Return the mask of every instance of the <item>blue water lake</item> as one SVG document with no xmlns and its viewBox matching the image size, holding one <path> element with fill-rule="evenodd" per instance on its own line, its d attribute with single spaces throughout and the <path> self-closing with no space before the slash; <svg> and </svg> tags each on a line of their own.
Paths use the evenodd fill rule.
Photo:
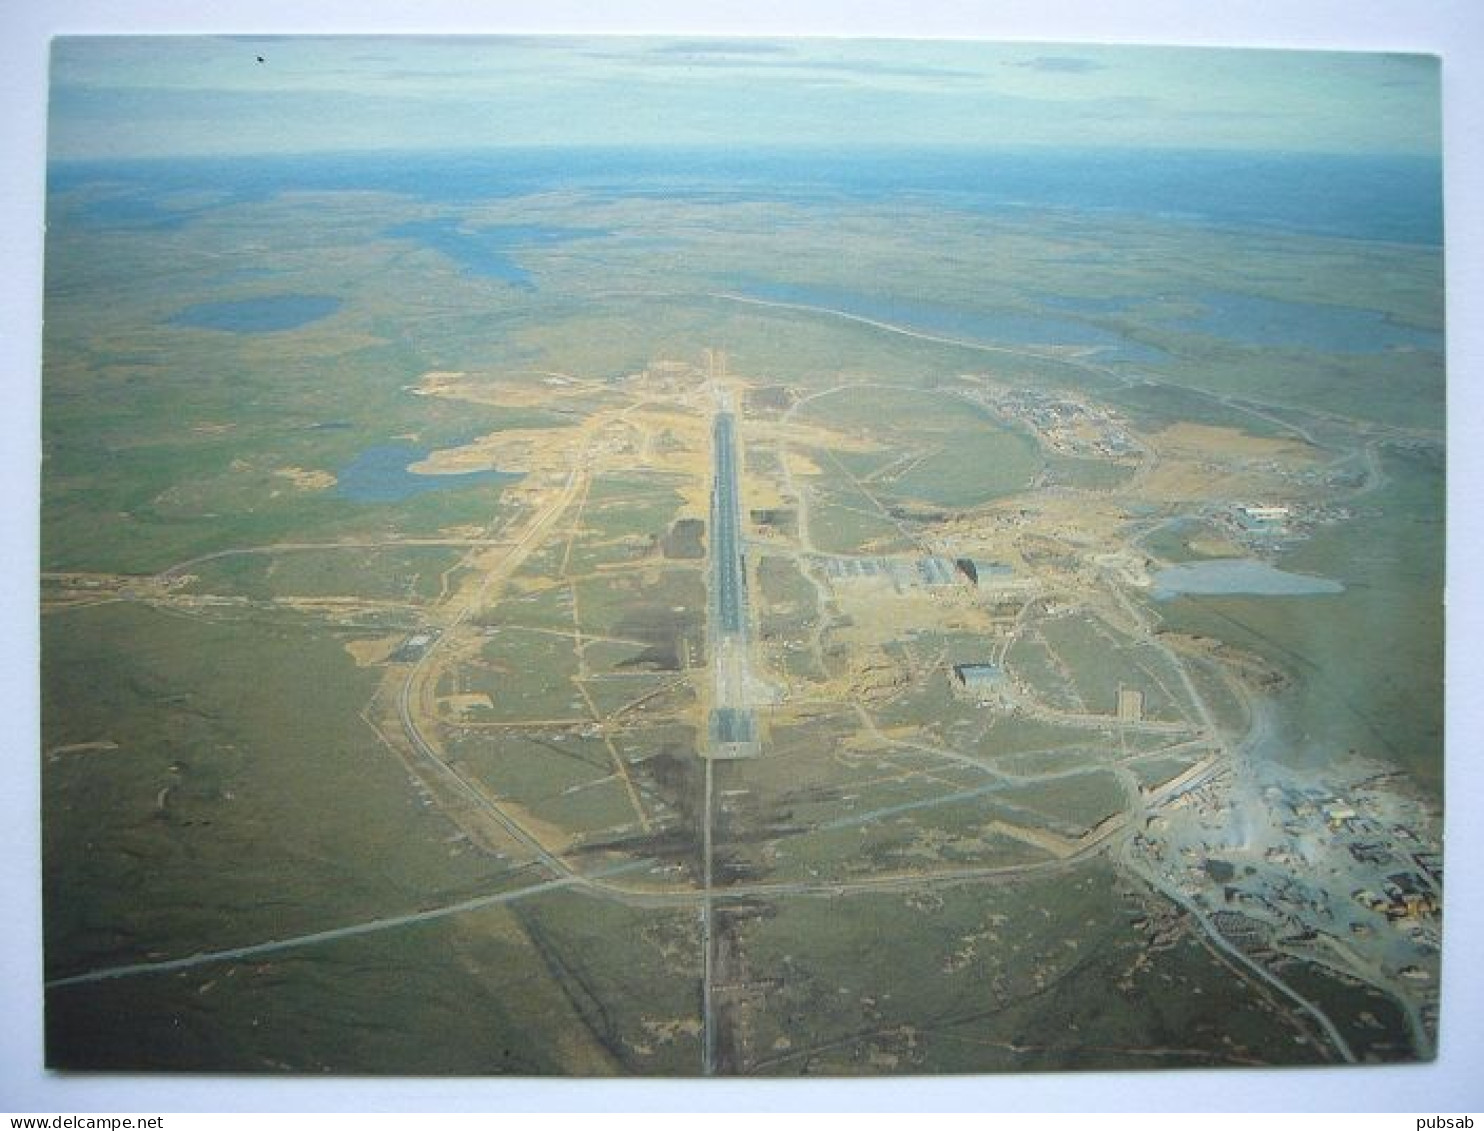
<svg viewBox="0 0 1484 1131">
<path fill-rule="evenodd" d="M 1400 348 L 1441 350 L 1444 342 L 1443 333 L 1402 324 L 1375 310 L 1303 302 L 1283 301 L 1232 292 L 1206 292 L 1194 296 L 1204 309 L 1200 316 L 1171 323 L 1175 328 L 1256 345 L 1302 348 L 1334 353 L 1369 354 Z"/>
<path fill-rule="evenodd" d="M 1163 600 L 1182 594 L 1197 595 L 1234 595 L 1295 596 L 1342 593 L 1345 589 L 1341 583 L 1322 577 L 1290 573 L 1252 559 L 1219 559 L 1179 564 L 1156 572 L 1153 576 L 1155 598 Z"/>
<path fill-rule="evenodd" d="M 407 468 L 428 456 L 427 450 L 407 445 L 378 445 L 365 450 L 337 472 L 336 494 L 355 502 L 397 502 L 422 494 L 483 484 L 503 484 L 520 479 L 522 474 L 492 470 L 454 474 L 424 475 L 411 472 Z"/>
<path fill-rule="evenodd" d="M 983 311 L 937 305 L 816 286 L 746 280 L 735 286 L 735 292 L 750 298 L 835 311 L 920 332 L 985 344 L 995 344 L 1090 347 L 1116 354 L 1117 359 L 1147 361 L 1164 359 L 1162 352 L 1131 342 L 1113 331 L 1073 319 L 1013 310 Z"/>
<path fill-rule="evenodd" d="M 284 294 L 245 299 L 201 303 L 186 308 L 170 319 L 173 324 L 199 328 L 241 333 L 275 332 L 296 329 L 329 316 L 339 310 L 342 304 L 342 299 L 325 295 Z"/>
<path fill-rule="evenodd" d="M 532 225 L 508 225 L 473 228 L 454 218 L 440 218 L 403 223 L 387 230 L 386 235 L 397 238 L 414 240 L 449 257 L 471 274 L 502 281 L 524 290 L 535 290 L 533 275 L 510 254 L 518 249 L 562 244 L 576 239 L 607 235 L 605 231 Z"/>
</svg>

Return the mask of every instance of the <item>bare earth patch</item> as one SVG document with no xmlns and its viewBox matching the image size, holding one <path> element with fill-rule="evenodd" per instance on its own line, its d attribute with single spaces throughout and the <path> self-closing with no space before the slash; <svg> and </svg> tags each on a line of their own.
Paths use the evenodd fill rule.
<svg viewBox="0 0 1484 1131">
<path fill-rule="evenodd" d="M 334 474 L 320 470 L 311 470 L 295 467 L 287 467 L 274 470 L 274 475 L 289 480 L 296 488 L 306 491 L 324 491 L 336 485 L 338 479 Z"/>
<path fill-rule="evenodd" d="M 446 708 L 454 714 L 461 715 L 477 709 L 492 709 L 493 704 L 488 694 L 480 693 L 463 693 L 444 697 L 439 701 L 441 706 Z"/>
<path fill-rule="evenodd" d="M 569 447 L 580 438 L 580 430 L 575 428 L 507 429 L 491 433 L 459 447 L 435 450 L 425 458 L 409 466 L 410 473 L 425 475 L 450 475 L 486 470 L 521 471 L 543 470 L 566 467 Z"/>
<path fill-rule="evenodd" d="M 1158 433 L 1154 439 L 1161 453 L 1176 458 L 1232 460 L 1275 460 L 1311 463 L 1315 458 L 1313 450 L 1300 440 L 1255 436 L 1236 429 L 1186 422 L 1180 422 Z"/>
<path fill-rule="evenodd" d="M 399 633 L 388 636 L 371 639 L 349 640 L 343 645 L 358 667 L 367 667 L 385 662 L 397 648 L 404 638 L 403 634 Z"/>
</svg>

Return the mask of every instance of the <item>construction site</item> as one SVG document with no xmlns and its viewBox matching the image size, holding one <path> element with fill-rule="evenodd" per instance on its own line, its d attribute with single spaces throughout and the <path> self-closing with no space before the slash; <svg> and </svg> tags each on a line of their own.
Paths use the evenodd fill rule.
<svg viewBox="0 0 1484 1131">
<path fill-rule="evenodd" d="M 418 397 L 506 406 L 565 404 L 573 423 L 532 434 L 506 429 L 429 455 L 412 470 L 422 476 L 514 471 L 494 527 L 439 542 L 445 566 L 413 629 L 367 635 L 381 608 L 375 602 L 224 591 L 212 572 L 223 558 L 183 563 L 126 586 L 131 599 L 181 611 L 279 605 L 313 610 L 357 631 L 345 647 L 380 683 L 363 715 L 404 764 L 423 800 L 457 824 L 460 842 L 499 861 L 629 907 L 694 908 L 699 916 L 700 1020 L 670 1019 L 673 1049 L 694 1041 L 697 1059 L 671 1067 L 725 1073 L 756 1071 L 783 1047 L 769 1039 L 755 960 L 758 905 L 807 896 L 841 897 L 1078 875 L 1101 859 L 1195 907 L 1217 947 L 1237 948 L 1262 981 L 1278 980 L 1285 963 L 1312 958 L 1318 922 L 1301 910 L 1283 913 L 1286 840 L 1265 840 L 1250 884 L 1220 862 L 1235 789 L 1260 727 L 1255 706 L 1271 673 L 1257 658 L 1166 630 L 1150 594 L 1149 532 L 1168 520 L 1169 486 L 1212 475 L 1212 448 L 1197 457 L 1090 401 L 1011 393 L 971 375 L 937 391 L 872 390 L 906 412 L 841 413 L 853 385 L 798 390 L 730 370 L 725 352 L 709 348 L 697 362 L 664 359 L 617 380 L 431 372 L 408 391 Z M 1436 934 L 1399 931 L 1436 913 L 1435 880 L 1364 881 L 1356 874 L 1349 926 L 1330 932 L 1376 992 L 1400 1002 L 1418 1048 L 1430 1040 Z M 954 428 L 1000 429 L 1004 442 L 1106 463 L 1124 486 L 1045 490 L 1033 465 L 969 505 L 948 506 L 900 487 Z M 1234 431 L 1217 447 L 1244 488 L 1277 493 L 1290 473 L 1264 440 L 1249 454 Z M 1347 867 L 1391 866 L 1393 834 L 1430 844 L 1429 826 L 1419 817 L 1394 832 L 1366 823 Z M 104 577 L 55 578 L 51 600 L 69 605 L 123 591 Z M 1256 537 L 1291 518 L 1285 507 L 1232 504 Z M 637 1057 L 645 1043 L 627 1035 L 604 1056 Z M 1266 924 L 1258 947 L 1243 933 L 1253 915 Z M 268 562 L 295 551 L 268 547 L 243 552 Z M 1353 1059 L 1353 1040 L 1335 1037 L 1333 1055 Z M 1199 833 L 1175 834 L 1200 812 Z"/>
</svg>

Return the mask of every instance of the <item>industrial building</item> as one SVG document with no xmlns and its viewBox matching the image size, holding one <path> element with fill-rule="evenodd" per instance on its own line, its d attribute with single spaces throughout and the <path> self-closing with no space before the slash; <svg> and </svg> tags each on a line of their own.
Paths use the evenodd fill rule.
<svg viewBox="0 0 1484 1131">
<path fill-rule="evenodd" d="M 984 586 L 1006 581 L 1014 576 L 1014 569 L 1006 563 L 964 557 L 956 560 L 957 569 L 975 586 Z"/>
<path fill-rule="evenodd" d="M 1251 534 L 1280 535 L 1286 532 L 1290 516 L 1290 508 L 1286 506 L 1245 505 L 1237 507 L 1237 521 L 1244 531 Z"/>
<path fill-rule="evenodd" d="M 1002 694 L 1007 681 L 1004 669 L 997 665 L 986 663 L 955 664 L 952 669 L 952 676 L 955 689 L 981 702 L 996 698 Z"/>
<path fill-rule="evenodd" d="M 826 574 L 832 581 L 863 579 L 878 579 L 889 581 L 899 593 L 918 588 L 935 589 L 957 584 L 957 576 L 952 562 L 947 558 L 931 556 L 913 560 L 903 558 L 828 556 L 821 555 L 814 559 L 822 564 Z"/>
<path fill-rule="evenodd" d="M 944 557 L 932 556 L 921 559 L 916 566 L 922 584 L 927 587 L 936 587 L 954 584 L 956 580 L 953 563 Z"/>
</svg>

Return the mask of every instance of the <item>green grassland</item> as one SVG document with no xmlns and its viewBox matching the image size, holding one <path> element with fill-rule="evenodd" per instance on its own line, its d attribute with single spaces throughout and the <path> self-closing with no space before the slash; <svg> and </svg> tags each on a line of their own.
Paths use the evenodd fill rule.
<svg viewBox="0 0 1484 1131">
<path fill-rule="evenodd" d="M 1068 674 L 1078 697 L 1094 714 L 1114 714 L 1120 688 L 1134 689 L 1144 693 L 1146 715 L 1174 721 L 1182 717 L 1166 689 L 1180 687 L 1177 676 L 1159 654 L 1148 648 L 1137 649 L 1103 622 L 1079 616 L 1045 620 L 1038 628 Z M 1158 683 L 1151 675 L 1151 671 L 1164 676 Z"/>
<path fill-rule="evenodd" d="M 1152 556 L 1162 561 L 1177 564 L 1223 556 L 1220 554 L 1206 554 L 1195 548 L 1193 544 L 1204 538 L 1215 538 L 1218 530 L 1209 523 L 1182 522 L 1172 525 L 1164 525 L 1139 540 L 1142 548 Z"/>
<path fill-rule="evenodd" d="M 1173 757 L 1166 758 L 1148 758 L 1129 761 L 1127 769 L 1134 774 L 1143 789 L 1154 789 L 1178 776 L 1193 764 L 1192 760 Z"/>
<path fill-rule="evenodd" d="M 1006 657 L 1007 666 L 1021 681 L 1034 688 L 1038 700 L 1052 710 L 1074 713 L 1093 713 L 1096 707 L 1082 699 L 1076 684 L 1057 663 L 1052 649 L 1042 640 L 1030 637 L 1022 637 L 1014 642 Z"/>
<path fill-rule="evenodd" d="M 1046 459 L 1047 482 L 1087 491 L 1112 491 L 1129 483 L 1133 475 L 1132 467 L 1101 460 L 1060 457 Z"/>
<path fill-rule="evenodd" d="M 479 614 L 478 623 L 487 627 L 497 628 L 507 625 L 536 629 L 571 631 L 573 622 L 572 601 L 572 587 L 568 585 L 553 585 L 536 591 L 505 597 L 493 608 Z"/>
<path fill-rule="evenodd" d="M 580 527 L 574 531 L 571 552 L 564 555 L 568 576 L 584 575 L 608 567 L 634 563 L 654 555 L 659 541 L 676 517 L 682 503 L 671 476 L 601 476 L 592 485 L 582 509 Z"/>
<path fill-rule="evenodd" d="M 443 591 L 443 578 L 448 575 L 450 585 L 456 584 L 456 568 L 467 551 L 459 548 L 404 546 L 365 547 L 355 546 L 344 548 L 234 554 L 191 565 L 186 570 L 193 578 L 186 591 L 264 600 L 282 597 L 358 597 L 373 600 L 398 600 L 414 603 L 436 599 Z"/>
<path fill-rule="evenodd" d="M 1042 751 L 1053 751 L 1087 742 L 1089 733 L 1086 728 L 1076 727 L 1020 716 L 999 716 L 989 722 L 984 741 L 985 751 L 1005 755 L 1027 756 L 1039 758 Z"/>
<path fill-rule="evenodd" d="M 568 1073 L 578 1063 L 590 1074 L 686 1073 L 697 1061 L 695 1026 L 694 917 L 678 913 L 633 913 L 585 898 L 569 899 L 557 893 L 396 931 L 287 951 L 259 961 L 213 965 L 185 972 L 50 991 L 48 1002 L 49 1049 L 100 1068 L 136 1070 L 212 1070 L 227 1062 L 244 1071 L 536 1076 Z"/>
<path fill-rule="evenodd" d="M 583 653 L 589 671 L 597 675 L 630 673 L 646 670 L 641 658 L 646 649 L 642 644 L 637 643 L 603 640 L 596 640 L 586 643 Z"/>
<path fill-rule="evenodd" d="M 1101 400 L 1152 433 L 1179 419 L 1289 435 L 1240 399 L 1329 437 L 1365 427 L 1436 429 L 1442 417 L 1442 358 L 1407 348 L 1369 354 L 1253 347 L 1183 327 L 1208 291 L 1371 310 L 1399 325 L 1441 328 L 1441 257 L 1427 249 L 1020 209 L 988 216 L 912 202 L 671 200 L 574 192 L 434 206 L 390 193 L 293 193 L 208 206 L 177 227 L 86 226 L 58 201 L 47 242 L 41 569 L 151 575 L 175 566 L 193 577 L 175 607 L 131 600 L 45 613 L 41 628 L 43 875 L 49 977 L 283 939 L 506 893 L 509 903 L 179 970 L 50 988 L 48 1061 L 72 1068 L 433 1073 L 695 1073 L 701 1066 L 703 724 L 707 563 L 664 558 L 659 543 L 697 483 L 611 463 L 491 603 L 462 623 L 485 634 L 434 690 L 473 697 L 436 737 L 457 771 L 554 837 L 577 870 L 627 865 L 622 888 L 525 891 L 556 876 L 476 848 L 370 727 L 399 687 L 381 666 L 358 667 L 345 643 L 414 627 L 460 575 L 464 547 L 397 544 L 408 538 L 466 539 L 518 516 L 495 484 L 453 482 L 392 502 L 355 501 L 328 481 L 376 445 L 451 448 L 497 430 L 560 427 L 631 400 L 632 373 L 716 345 L 746 382 L 817 394 L 792 419 L 877 446 L 808 449 L 821 474 L 801 477 L 814 549 L 841 554 L 907 552 L 927 526 L 903 515 L 920 506 L 966 511 L 1025 491 L 1041 471 L 1076 489 L 1122 491 L 1127 474 L 1101 462 L 1043 458 L 1033 441 L 957 395 L 963 374 Z M 1128 803 L 1111 762 L 1172 739 L 1032 718 L 956 698 L 944 664 L 984 659 L 985 641 L 925 630 L 888 648 L 930 673 L 869 710 L 934 752 L 874 736 L 851 704 L 785 704 L 762 714 L 763 756 L 711 765 L 722 1053 L 728 1071 L 774 1075 L 1319 1061 L 1304 1032 L 1180 923 L 1159 940 L 1144 924 L 1154 901 L 1102 855 L 1070 861 L 996 830 L 995 821 L 1077 838 Z M 1144 613 L 1167 629 L 1230 641 L 1291 676 L 1278 705 L 1290 756 L 1315 760 L 1349 745 L 1392 758 L 1431 788 L 1440 785 L 1442 458 L 1393 444 L 1381 447 L 1383 477 L 1349 523 L 1319 529 L 1278 564 L 1345 581 L 1339 598 L 1147 600 Z M 933 342 L 819 311 L 757 306 L 735 296 L 753 278 L 883 299 L 920 295 L 965 314 L 1073 317 L 1053 299 L 1089 302 L 1077 318 L 1152 350 L 1141 361 L 1043 344 Z M 1046 621 L 1011 649 L 1007 665 L 1052 707 L 1112 715 L 1119 685 L 1140 687 L 1151 719 L 1189 719 L 1193 709 L 1169 660 L 1086 617 Z M 389 228 L 455 213 L 467 224 L 546 224 L 603 233 L 518 251 L 531 287 L 478 275 Z M 779 647 L 825 611 L 795 558 L 749 550 L 751 592 L 769 659 L 811 683 L 813 656 Z M 190 305 L 289 293 L 334 296 L 339 309 L 298 329 L 244 334 L 181 324 Z M 491 385 L 559 372 L 602 384 L 557 406 L 504 408 L 411 392 L 428 370 L 460 371 Z M 1240 736 L 1249 710 L 1207 660 L 1187 670 L 1220 726 Z M 1374 1001 L 1311 971 L 1303 985 L 1360 1036 Z M 366 601 L 353 630 L 268 601 L 326 596 Z M 1147 789 L 1190 764 L 1182 752 L 1126 762 Z M 958 872 L 892 891 L 872 882 L 927 869 Z M 750 449 L 749 475 L 776 475 L 776 454 Z M 825 635 L 832 671 L 850 660 L 840 634 Z"/>
<path fill-rule="evenodd" d="M 1050 824 L 1063 826 L 1063 831 L 1072 836 L 1080 836 L 1111 816 L 1124 810 L 1126 803 L 1123 787 L 1112 774 L 1105 772 L 1091 772 L 1024 786 L 1004 794 L 1005 803 L 1041 814 Z"/>
<path fill-rule="evenodd" d="M 1260 437 L 1288 437 L 1290 431 L 1274 421 L 1239 407 L 1234 407 L 1200 392 L 1164 384 L 1149 382 L 1111 391 L 1106 394 L 1107 400 L 1130 418 L 1138 427 L 1156 431 L 1176 421 L 1186 421 L 1208 426 L 1235 429 Z"/>
<path fill-rule="evenodd" d="M 1242 734 L 1251 722 L 1251 712 L 1239 693 L 1217 665 L 1210 660 L 1186 659 L 1186 669 L 1194 687 L 1219 727 L 1231 735 Z"/>
<path fill-rule="evenodd" d="M 1283 964 L 1282 973 L 1285 980 L 1322 1007 L 1344 1034 L 1358 1058 L 1367 1063 L 1405 1062 L 1413 1055 L 1406 1040 L 1398 1038 L 1406 1031 L 1405 1020 L 1393 999 L 1356 979 L 1342 974 L 1316 962 L 1292 961 Z"/>
<path fill-rule="evenodd" d="M 1031 440 L 1010 430 L 970 403 L 942 392 L 874 387 L 814 399 L 800 411 L 803 417 L 842 429 L 857 431 L 884 446 L 883 452 L 829 454 L 852 478 L 869 478 L 871 494 L 892 501 L 920 501 L 955 507 L 970 507 L 1026 487 L 1039 464 Z M 899 472 L 885 470 L 906 452 L 921 456 Z"/>
<path fill-rule="evenodd" d="M 1108 756 L 1108 749 L 1099 746 L 1075 743 L 1063 746 L 1003 755 L 992 760 L 996 769 L 1013 775 L 1024 776 L 1063 773 L 1101 764 Z"/>
<path fill-rule="evenodd" d="M 1159 605 L 1159 613 L 1169 628 L 1220 638 L 1263 656 L 1294 676 L 1294 683 L 1281 698 L 1293 759 L 1312 762 L 1352 748 L 1399 764 L 1429 789 L 1441 788 L 1442 605 L 1441 600 L 1442 478 L 1439 463 L 1425 456 L 1396 454 L 1383 458 L 1389 482 L 1367 500 L 1366 512 L 1348 526 L 1324 528 L 1282 560 L 1283 568 L 1335 578 L 1346 584 L 1346 592 L 1324 599 L 1261 600 L 1237 597 L 1188 597 Z"/>
<path fill-rule="evenodd" d="M 780 556 L 765 556 L 758 562 L 757 575 L 762 599 L 769 605 L 793 612 L 797 615 L 808 616 L 814 611 L 817 604 L 817 592 L 794 560 Z"/>
<path fill-rule="evenodd" d="M 567 732 L 535 729 L 503 731 L 496 739 L 479 733 L 456 740 L 453 752 L 459 763 L 500 797 L 514 800 L 526 808 L 539 809 L 555 803 L 567 791 L 597 782 L 613 773 L 612 760 L 601 741 L 575 736 Z"/>
<path fill-rule="evenodd" d="M 644 701 L 656 706 L 667 689 L 684 690 L 686 700 L 690 698 L 690 685 L 675 672 L 650 674 L 631 672 L 591 678 L 582 682 L 584 687 L 602 717 L 607 717 L 632 709 Z M 673 710 L 679 700 L 673 695 L 663 697 L 663 705 Z"/>
<path fill-rule="evenodd" d="M 768 1007 L 749 1014 L 747 1070 L 760 1074 L 847 1075 L 928 1069 L 955 1072 L 1109 1064 L 1124 1068 L 1148 1065 L 1151 1048 L 1175 1048 L 1175 1063 L 1213 1066 L 1262 1059 L 1273 1041 L 1291 1045 L 1296 1035 L 1257 990 L 1232 988 L 1228 970 L 1202 948 L 1187 939 L 1146 966 L 1144 941 L 1129 929 L 1126 897 L 1105 865 L 1094 864 L 1055 879 L 984 887 L 943 888 L 935 892 L 791 900 L 748 922 L 746 940 L 754 977 L 772 973 L 778 986 Z M 1300 1046 L 1292 1054 L 1300 1062 L 1319 1058 Z M 861 949 L 863 935 L 881 942 Z"/>
<path fill-rule="evenodd" d="M 579 668 L 571 638 L 543 633 L 498 630 L 487 638 L 476 661 L 460 665 L 440 693 L 487 695 L 492 706 L 475 708 L 470 719 L 504 721 L 537 720 L 587 717 L 588 711 L 573 681 Z"/>
<path fill-rule="evenodd" d="M 705 596 L 700 569 L 668 564 L 642 576 L 631 572 L 585 578 L 575 583 L 574 589 L 578 596 L 583 631 L 589 634 L 667 643 L 688 632 L 697 632 L 704 620 Z"/>
<path fill-rule="evenodd" d="M 67 973 L 151 954 L 175 956 L 322 929 L 463 895 L 498 874 L 495 863 L 447 842 L 455 827 L 421 803 L 396 758 L 378 743 L 358 714 L 374 688 L 374 674 L 355 667 L 336 633 L 322 629 L 189 619 L 132 605 L 110 605 L 47 616 L 43 626 L 43 725 L 48 756 L 43 761 L 44 887 L 49 971 Z M 67 753 L 67 746 L 98 741 L 118 747 Z"/>
<path fill-rule="evenodd" d="M 1149 719 L 1171 722 L 1195 718 L 1194 708 L 1176 665 L 1167 654 L 1156 647 L 1145 644 L 1127 649 L 1122 655 L 1132 664 L 1133 671 L 1125 677 L 1127 685 L 1141 690 L 1144 696 L 1144 716 Z M 1231 697 L 1228 689 L 1224 694 L 1225 700 Z M 1209 707 L 1209 697 L 1205 697 Z"/>
</svg>

